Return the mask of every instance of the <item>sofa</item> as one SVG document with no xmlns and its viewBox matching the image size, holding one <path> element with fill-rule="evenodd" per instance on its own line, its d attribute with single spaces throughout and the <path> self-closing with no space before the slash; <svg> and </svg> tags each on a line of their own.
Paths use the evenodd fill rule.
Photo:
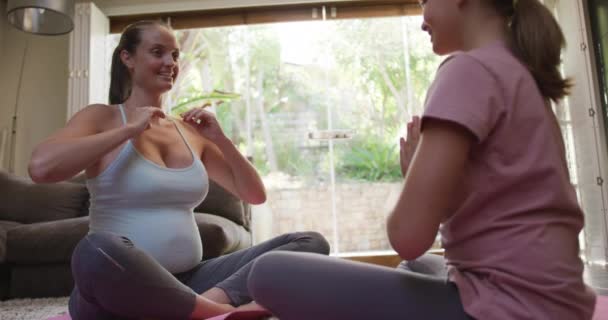
<svg viewBox="0 0 608 320">
<path fill-rule="evenodd" d="M 19 177 L 0 170 L 0 299 L 68 296 L 74 286 L 70 268 L 70 259 L 75 246 L 88 232 L 88 219 L 89 196 L 82 174 L 68 181 L 50 184 L 35 184 L 29 178 Z M 203 202 L 195 208 L 195 217 L 203 243 L 204 260 L 251 246 L 252 240 L 250 230 L 250 207 L 218 185 L 210 181 L 209 193 Z"/>
</svg>

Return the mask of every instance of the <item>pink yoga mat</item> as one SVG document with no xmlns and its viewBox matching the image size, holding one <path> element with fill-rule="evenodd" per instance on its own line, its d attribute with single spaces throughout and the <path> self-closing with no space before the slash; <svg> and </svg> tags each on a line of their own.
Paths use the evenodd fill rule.
<svg viewBox="0 0 608 320">
<path fill-rule="evenodd" d="M 254 320 L 259 319 L 262 317 L 270 315 L 268 312 L 262 311 L 245 311 L 232 313 L 214 317 L 207 320 Z M 608 320 L 608 296 L 598 296 L 596 308 L 594 315 L 593 320 Z M 47 319 L 48 320 L 72 320 L 68 315 L 61 315 Z"/>
<path fill-rule="evenodd" d="M 70 316 L 66 314 L 61 314 L 63 315 L 60 315 L 46 319 L 49 320 L 71 320 Z"/>
<path fill-rule="evenodd" d="M 598 296 L 594 315 L 593 320 L 608 320 L 608 296 Z"/>
<path fill-rule="evenodd" d="M 239 312 L 234 312 L 207 319 L 210 320 L 255 320 L 260 319 L 264 317 L 272 315 L 266 311 L 241 311 Z M 70 316 L 66 314 L 55 316 L 46 320 L 71 320 Z"/>
<path fill-rule="evenodd" d="M 262 317 L 266 317 L 271 315 L 269 312 L 265 311 L 242 311 L 240 312 L 236 312 L 214 317 L 207 320 L 252 320 L 261 319 Z"/>
</svg>

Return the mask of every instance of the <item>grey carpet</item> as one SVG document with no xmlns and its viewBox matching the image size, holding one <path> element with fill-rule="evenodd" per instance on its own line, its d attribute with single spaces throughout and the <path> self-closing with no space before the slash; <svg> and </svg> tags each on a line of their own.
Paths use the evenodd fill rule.
<svg viewBox="0 0 608 320">
<path fill-rule="evenodd" d="M 52 298 L 30 299 L 17 299 L 4 301 L 0 301 L 0 320 L 45 320 L 51 317 L 67 312 L 68 297 L 63 298 Z M 267 320 L 279 320 L 275 317 L 268 317 Z"/>
<path fill-rule="evenodd" d="M 68 298 L 53 298 L 31 299 L 17 299 L 4 301 L 0 301 L 0 320 L 44 320 L 50 317 L 66 312 L 67 308 Z"/>
</svg>

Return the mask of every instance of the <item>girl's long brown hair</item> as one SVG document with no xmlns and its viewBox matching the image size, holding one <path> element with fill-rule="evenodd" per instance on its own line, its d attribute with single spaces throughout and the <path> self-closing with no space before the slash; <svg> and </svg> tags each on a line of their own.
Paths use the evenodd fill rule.
<svg viewBox="0 0 608 320">
<path fill-rule="evenodd" d="M 567 96 L 572 85 L 571 80 L 563 77 L 560 71 L 561 57 L 561 52 L 565 45 L 565 37 L 557 21 L 549 9 L 538 0 L 489 0 L 500 13 L 510 19 L 509 27 L 511 32 L 511 48 L 513 52 L 531 72 L 543 96 L 556 102 Z"/>
</svg>

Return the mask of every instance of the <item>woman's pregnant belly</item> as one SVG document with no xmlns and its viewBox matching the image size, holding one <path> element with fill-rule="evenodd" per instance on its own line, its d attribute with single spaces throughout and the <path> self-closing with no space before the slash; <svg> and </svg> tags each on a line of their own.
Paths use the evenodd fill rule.
<svg viewBox="0 0 608 320">
<path fill-rule="evenodd" d="M 202 245 L 198 229 L 192 212 L 181 210 L 154 210 L 149 209 L 138 212 L 115 212 L 109 213 L 97 212 L 91 215 L 90 232 L 102 231 L 115 233 L 130 239 L 137 248 L 147 253 L 172 274 L 188 271 L 198 264 L 202 259 Z"/>
</svg>

